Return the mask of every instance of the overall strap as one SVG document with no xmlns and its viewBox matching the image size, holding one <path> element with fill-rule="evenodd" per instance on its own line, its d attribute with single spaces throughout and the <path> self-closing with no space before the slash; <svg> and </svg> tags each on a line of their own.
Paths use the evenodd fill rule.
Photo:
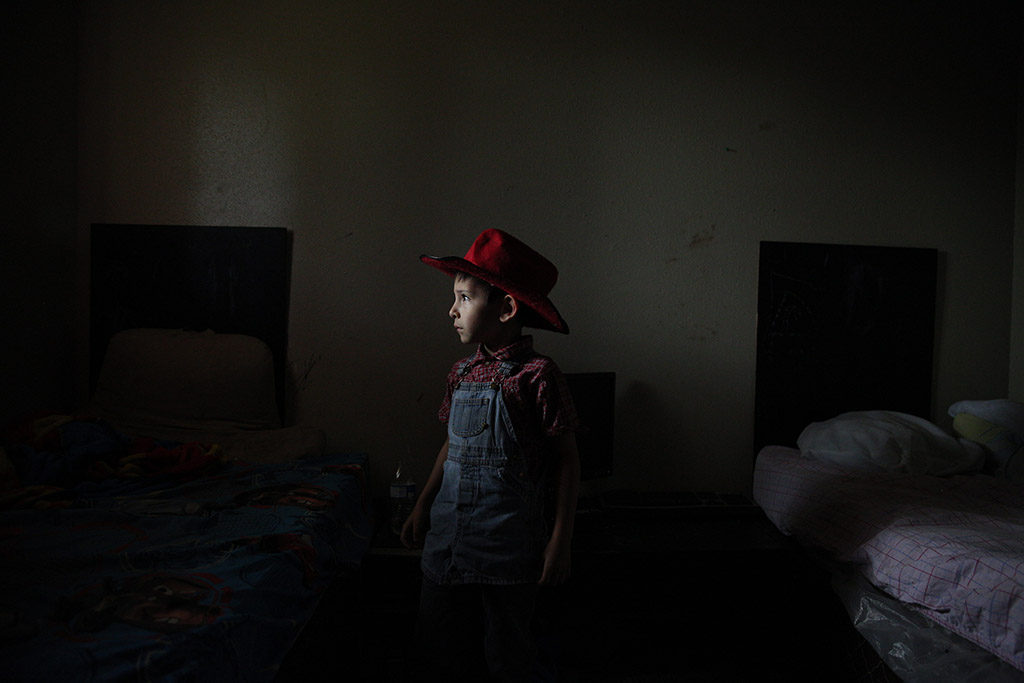
<svg viewBox="0 0 1024 683">
<path fill-rule="evenodd" d="M 469 371 L 472 363 L 473 357 L 470 357 L 463 360 L 460 365 L 458 369 L 457 373 L 460 378 L 466 375 Z"/>
<path fill-rule="evenodd" d="M 519 368 L 519 364 L 508 360 L 501 360 L 493 376 L 490 383 L 492 388 L 497 389 L 501 388 L 501 382 L 511 376 Z"/>
</svg>

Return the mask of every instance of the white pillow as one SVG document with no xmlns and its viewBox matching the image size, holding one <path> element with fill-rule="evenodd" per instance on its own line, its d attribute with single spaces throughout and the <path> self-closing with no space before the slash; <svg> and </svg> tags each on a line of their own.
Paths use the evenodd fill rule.
<svg viewBox="0 0 1024 683">
<path fill-rule="evenodd" d="M 955 438 L 927 420 L 908 414 L 890 411 L 860 411 L 845 413 L 826 421 L 810 423 L 803 431 L 797 441 L 798 447 L 805 456 L 828 461 L 856 470 L 899 472 L 942 476 L 978 470 L 984 462 L 985 452 L 979 445 L 968 440 Z"/>
</svg>

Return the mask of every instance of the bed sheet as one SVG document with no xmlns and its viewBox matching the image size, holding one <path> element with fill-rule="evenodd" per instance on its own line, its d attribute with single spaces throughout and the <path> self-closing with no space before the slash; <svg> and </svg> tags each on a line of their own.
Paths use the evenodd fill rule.
<svg viewBox="0 0 1024 683">
<path fill-rule="evenodd" d="M 983 475 L 943 477 L 882 472 L 874 473 L 857 472 L 804 456 L 796 449 L 768 446 L 758 454 L 754 479 L 754 499 L 778 528 L 808 546 L 824 551 L 831 559 L 854 564 L 871 583 L 930 618 L 1024 671 L 1024 486 Z"/>
<path fill-rule="evenodd" d="M 218 456 L 216 445 L 159 442 L 124 436 L 100 420 L 66 420 L 27 441 L 8 442 L 4 450 L 20 481 L 0 494 L 0 653 L 6 680 L 181 680 L 270 681 L 329 582 L 353 576 L 368 546 L 370 535 L 363 480 L 364 458 L 358 455 L 330 455 L 276 464 L 230 462 Z"/>
</svg>

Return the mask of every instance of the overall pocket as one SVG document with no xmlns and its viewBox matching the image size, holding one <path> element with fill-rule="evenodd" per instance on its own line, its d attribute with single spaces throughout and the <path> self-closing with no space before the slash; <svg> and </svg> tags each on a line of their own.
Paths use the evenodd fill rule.
<svg viewBox="0 0 1024 683">
<path fill-rule="evenodd" d="M 488 428 L 487 415 L 488 417 L 490 399 L 482 397 L 480 398 L 454 399 L 450 419 L 450 429 L 454 435 L 463 438 L 468 438 L 476 436 L 484 432 Z"/>
</svg>

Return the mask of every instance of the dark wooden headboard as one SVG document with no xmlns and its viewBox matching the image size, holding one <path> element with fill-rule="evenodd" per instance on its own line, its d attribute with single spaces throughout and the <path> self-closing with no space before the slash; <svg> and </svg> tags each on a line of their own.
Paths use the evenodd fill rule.
<svg viewBox="0 0 1024 683">
<path fill-rule="evenodd" d="M 210 331 L 251 335 L 266 342 L 274 356 L 279 410 L 283 415 L 291 253 L 290 233 L 285 228 L 92 224 L 91 233 L 90 389 L 94 388 L 109 339 L 120 330 L 143 327 Z"/>
<path fill-rule="evenodd" d="M 853 410 L 894 410 L 930 419 L 938 252 L 933 249 L 775 242 L 761 242 L 759 267 L 754 454 L 766 445 L 794 446 L 805 425 Z"/>
</svg>

